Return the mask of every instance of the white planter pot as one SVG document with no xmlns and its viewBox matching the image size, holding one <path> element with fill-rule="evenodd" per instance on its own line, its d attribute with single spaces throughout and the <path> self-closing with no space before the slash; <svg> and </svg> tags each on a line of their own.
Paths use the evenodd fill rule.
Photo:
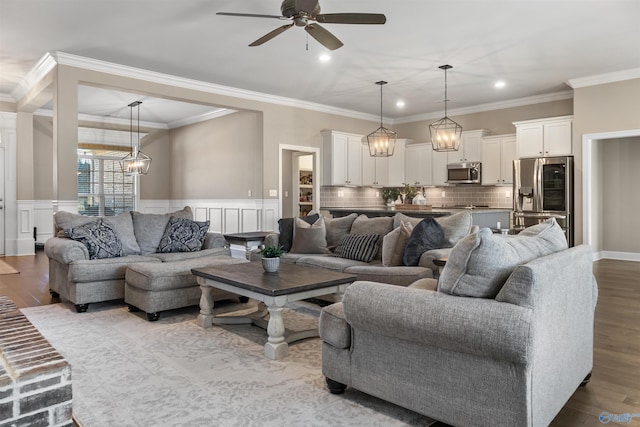
<svg viewBox="0 0 640 427">
<path fill-rule="evenodd" d="M 277 272 L 279 267 L 280 260 L 279 256 L 275 258 L 262 258 L 262 264 L 265 271 L 273 273 L 273 272 Z"/>
</svg>

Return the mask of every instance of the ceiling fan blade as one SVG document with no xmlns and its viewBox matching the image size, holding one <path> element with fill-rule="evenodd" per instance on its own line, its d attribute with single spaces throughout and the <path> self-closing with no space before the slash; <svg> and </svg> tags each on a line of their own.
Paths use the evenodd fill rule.
<svg viewBox="0 0 640 427">
<path fill-rule="evenodd" d="M 321 23 L 350 24 L 384 24 L 386 21 L 386 16 L 383 14 L 355 13 L 335 13 L 333 14 L 320 14 L 315 17 L 316 21 Z"/>
<path fill-rule="evenodd" d="M 339 48 L 343 46 L 343 44 L 340 40 L 327 30 L 321 26 L 317 24 L 310 24 L 305 26 L 305 30 L 315 39 L 329 50 L 334 50 Z"/>
<path fill-rule="evenodd" d="M 232 16 L 247 17 L 267 18 L 271 18 L 285 20 L 290 19 L 283 16 L 275 15 L 252 14 L 240 13 L 239 13 L 217 12 L 216 15 Z"/>
<path fill-rule="evenodd" d="M 249 46 L 253 47 L 261 45 L 266 42 L 270 40 L 280 34 L 294 25 L 293 21 L 291 24 L 288 24 L 280 27 L 270 32 L 252 43 Z"/>
</svg>

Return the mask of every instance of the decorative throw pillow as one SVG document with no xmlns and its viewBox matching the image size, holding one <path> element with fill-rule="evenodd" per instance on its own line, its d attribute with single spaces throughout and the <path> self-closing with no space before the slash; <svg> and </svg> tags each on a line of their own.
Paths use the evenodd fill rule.
<svg viewBox="0 0 640 427">
<path fill-rule="evenodd" d="M 361 214 L 353 222 L 350 233 L 353 234 L 376 234 L 383 236 L 387 234 L 393 230 L 393 217 L 381 217 L 369 218 L 365 215 Z M 380 250 L 374 259 L 381 259 L 381 252 Z"/>
<path fill-rule="evenodd" d="M 469 235 L 458 242 L 451 251 L 446 264 L 439 278 L 438 291 L 454 295 L 487 298 L 494 298 L 498 293 L 514 269 L 519 265 L 524 264 L 536 258 L 566 249 L 568 245 L 563 231 L 553 218 L 544 223 L 533 226 L 516 235 L 503 235 L 493 234 L 489 228 L 481 228 L 478 233 Z"/>
<path fill-rule="evenodd" d="M 353 223 L 358 216 L 355 212 L 347 216 L 336 218 L 325 218 L 326 234 L 327 245 L 330 250 L 333 250 L 339 243 L 342 237 L 350 232 Z"/>
<path fill-rule="evenodd" d="M 381 236 L 377 234 L 370 234 L 366 235 L 358 234 L 348 234 L 343 236 L 334 252 L 334 256 L 349 259 L 366 262 L 371 262 L 374 258 L 380 247 Z"/>
<path fill-rule="evenodd" d="M 423 253 L 429 250 L 441 248 L 444 240 L 444 233 L 439 223 L 433 218 L 425 218 L 414 227 L 410 237 L 407 241 L 403 256 L 403 264 L 409 266 L 417 266 Z"/>
<path fill-rule="evenodd" d="M 190 219 L 184 218 L 171 217 L 158 246 L 157 251 L 162 253 L 185 252 L 191 252 L 198 251 L 202 248 L 209 226 L 209 221 L 201 222 L 194 221 Z"/>
<path fill-rule="evenodd" d="M 122 244 L 124 255 L 129 255 L 140 254 L 140 248 L 135 238 L 133 226 L 133 221 L 130 212 L 124 212 L 115 216 L 109 216 L 99 217 L 83 215 L 64 211 L 59 211 L 54 214 L 54 224 L 57 237 L 67 237 L 66 231 L 73 228 L 93 222 L 102 217 L 104 222 L 112 227 L 118 236 Z"/>
<path fill-rule="evenodd" d="M 461 239 L 470 233 L 472 225 L 472 217 L 471 213 L 467 211 L 463 211 L 449 216 L 438 217 L 434 219 L 441 225 L 444 235 L 444 241 L 442 247 L 447 248 L 451 248 Z"/>
<path fill-rule="evenodd" d="M 410 236 L 414 226 L 409 222 L 405 223 L 401 222 L 399 226 L 382 238 L 382 262 L 383 266 L 398 266 L 403 265 L 403 256 L 407 241 Z"/>
<path fill-rule="evenodd" d="M 152 214 L 133 211 L 132 216 L 135 236 L 139 246 L 142 255 L 154 253 L 155 254 L 170 218 L 175 217 L 193 219 L 191 207 L 187 206 L 184 209 L 170 213 L 164 214 Z"/>
<path fill-rule="evenodd" d="M 278 220 L 279 228 L 279 233 L 278 242 L 283 248 L 284 252 L 290 252 L 293 240 L 294 228 L 294 221 L 296 218 L 291 217 L 289 218 L 282 218 Z M 316 214 L 298 217 L 309 224 L 312 224 L 316 222 L 320 216 L 316 212 Z"/>
<path fill-rule="evenodd" d="M 323 216 L 320 216 L 313 224 L 309 224 L 304 220 L 300 218 L 295 218 L 295 224 L 293 240 L 290 252 L 293 253 L 316 254 L 324 254 L 329 253 L 326 242 L 326 229 Z"/>
<path fill-rule="evenodd" d="M 117 235 L 111 226 L 103 222 L 102 218 L 97 220 L 77 227 L 70 228 L 67 232 L 67 236 L 84 244 L 88 250 L 90 259 L 94 259 L 111 258 L 123 256 L 122 245 Z"/>
</svg>

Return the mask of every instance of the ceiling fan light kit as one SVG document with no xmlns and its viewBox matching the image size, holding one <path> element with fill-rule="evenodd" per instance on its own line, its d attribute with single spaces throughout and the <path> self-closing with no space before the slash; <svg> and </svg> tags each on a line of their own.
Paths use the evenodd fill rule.
<svg viewBox="0 0 640 427">
<path fill-rule="evenodd" d="M 367 135 L 367 139 L 369 151 L 371 157 L 388 157 L 393 155 L 397 138 L 396 132 L 387 129 L 383 126 L 382 101 L 382 87 L 388 83 L 385 81 L 379 81 L 375 84 L 380 85 L 380 127 L 373 132 Z"/>
<path fill-rule="evenodd" d="M 122 172 L 128 175 L 147 175 L 152 159 L 141 151 L 140 150 L 140 142 L 139 137 L 140 133 L 139 118 L 139 107 L 142 102 L 140 101 L 135 101 L 128 105 L 130 108 L 130 153 L 120 161 Z M 133 108 L 137 106 L 137 136 L 136 138 L 137 142 L 135 146 L 135 153 L 134 155 L 133 134 Z"/>
<path fill-rule="evenodd" d="M 346 13 L 320 14 L 321 9 L 318 0 L 283 0 L 281 7 L 281 15 L 268 15 L 222 12 L 218 12 L 217 15 L 266 18 L 293 21 L 289 24 L 284 25 L 268 33 L 250 44 L 251 47 L 260 46 L 293 26 L 304 27 L 306 32 L 329 50 L 334 50 L 344 46 L 341 41 L 318 23 L 335 24 L 383 24 L 387 21 L 385 15 L 368 13 Z"/>
<path fill-rule="evenodd" d="M 445 97 L 444 101 L 445 107 L 445 117 L 429 125 L 429 130 L 432 143 L 432 147 L 434 151 L 458 151 L 460 143 L 462 131 L 462 127 L 447 116 L 447 104 L 448 100 L 447 95 L 447 70 L 453 68 L 451 65 L 442 65 L 439 68 L 445 71 Z"/>
</svg>

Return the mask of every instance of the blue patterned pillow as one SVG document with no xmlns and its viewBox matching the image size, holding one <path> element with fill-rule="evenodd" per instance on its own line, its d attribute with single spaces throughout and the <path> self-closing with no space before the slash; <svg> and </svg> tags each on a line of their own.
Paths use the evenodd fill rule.
<svg viewBox="0 0 640 427">
<path fill-rule="evenodd" d="M 162 253 L 183 252 L 191 252 L 198 251 L 202 248 L 209 226 L 209 221 L 201 222 L 194 221 L 186 218 L 171 217 L 158 246 L 157 251 Z"/>
<path fill-rule="evenodd" d="M 97 220 L 77 227 L 66 230 L 66 234 L 71 238 L 84 244 L 87 248 L 89 253 L 90 259 L 94 259 L 111 258 L 123 256 L 122 244 L 116 233 L 112 227 L 104 222 L 101 218 Z"/>
<path fill-rule="evenodd" d="M 334 252 L 334 256 L 349 259 L 366 262 L 371 262 L 379 251 L 381 238 L 380 234 L 369 234 L 365 235 L 357 234 L 346 234 L 341 239 Z"/>
</svg>

